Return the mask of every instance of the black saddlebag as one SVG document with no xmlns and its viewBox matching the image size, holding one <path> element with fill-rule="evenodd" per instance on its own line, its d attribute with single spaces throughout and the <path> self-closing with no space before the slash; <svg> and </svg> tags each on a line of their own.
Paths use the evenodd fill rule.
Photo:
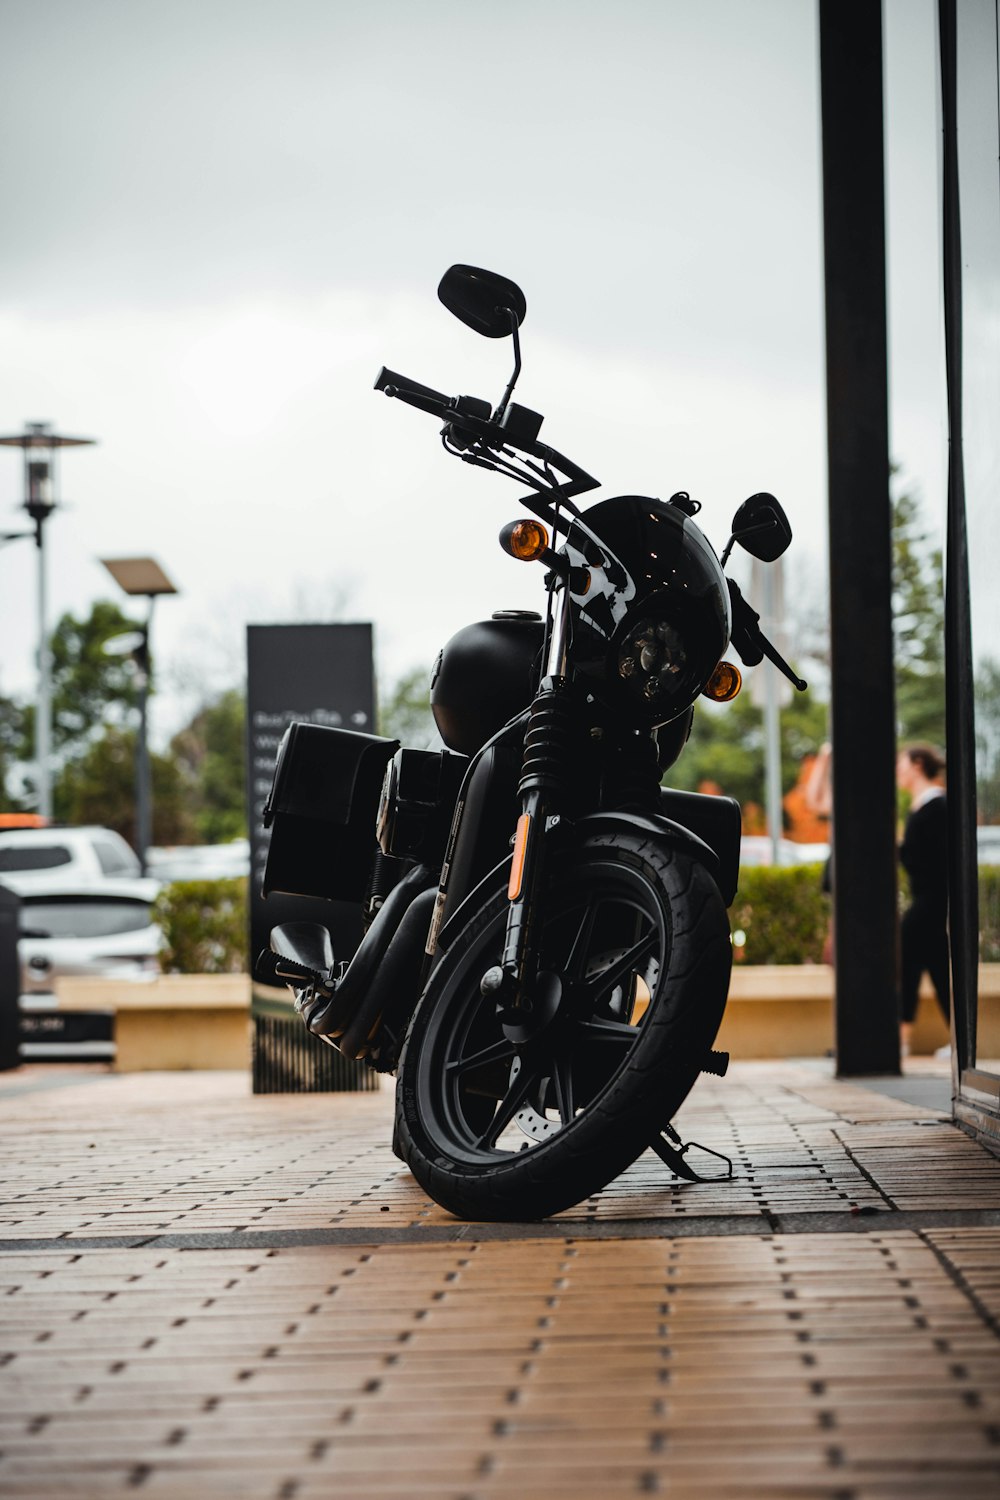
<svg viewBox="0 0 1000 1500">
<path fill-rule="evenodd" d="M 263 895 L 280 892 L 354 902 L 364 900 L 376 850 L 376 818 L 385 768 L 400 742 L 358 732 L 293 722 L 287 729 L 279 747 L 272 785 L 264 811 L 264 824 L 272 830 L 262 888 Z"/>
</svg>

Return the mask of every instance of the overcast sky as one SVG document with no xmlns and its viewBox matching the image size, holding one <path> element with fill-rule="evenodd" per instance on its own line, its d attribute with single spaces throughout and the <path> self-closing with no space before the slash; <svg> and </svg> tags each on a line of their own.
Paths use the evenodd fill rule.
<svg viewBox="0 0 1000 1500">
<path fill-rule="evenodd" d="M 243 625 L 277 619 L 373 618 L 383 679 L 426 661 L 456 628 L 499 607 L 538 605 L 540 572 L 504 558 L 495 540 L 518 490 L 445 457 L 432 420 L 372 393 L 381 363 L 442 389 L 498 397 L 508 374 L 508 349 L 462 328 L 436 301 L 437 280 L 452 261 L 490 266 L 516 279 L 528 298 L 519 399 L 546 414 L 543 437 L 600 477 L 607 493 L 689 490 L 703 501 L 705 531 L 721 548 L 734 507 L 753 490 L 772 489 L 790 512 L 804 589 L 822 573 L 826 520 L 817 36 L 814 0 L 505 0 L 380 0 L 0 0 L 5 82 L 0 95 L 0 431 L 40 419 L 100 444 L 64 456 L 59 489 L 67 507 L 49 523 L 51 619 L 117 593 L 96 558 L 145 553 L 158 559 L 182 592 L 158 607 L 154 644 L 162 669 L 159 738 L 176 728 L 196 697 L 239 677 Z M 938 308 L 936 61 L 933 0 L 886 0 L 893 456 L 924 493 L 932 526 L 941 514 L 944 465 Z M 34 549 L 20 541 L 0 550 L 0 692 L 33 691 Z M 0 449 L 0 519 L 15 523 L 22 494 L 19 453 Z"/>
</svg>

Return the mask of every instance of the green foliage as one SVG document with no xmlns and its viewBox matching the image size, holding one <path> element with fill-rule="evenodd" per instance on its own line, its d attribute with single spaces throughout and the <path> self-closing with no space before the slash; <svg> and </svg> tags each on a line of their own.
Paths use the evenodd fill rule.
<svg viewBox="0 0 1000 1500">
<path fill-rule="evenodd" d="M 743 961 L 748 964 L 820 963 L 831 903 L 820 889 L 822 865 L 786 868 L 756 867 L 741 869 L 739 891 L 730 913 L 731 929 L 744 932 Z M 165 937 L 163 964 L 167 972 L 200 973 L 244 972 L 247 966 L 247 879 L 175 882 L 163 888 L 154 910 Z M 1000 867 L 980 867 L 981 956 L 983 961 L 1000 962 Z"/>
<path fill-rule="evenodd" d="M 745 934 L 745 943 L 741 949 L 745 964 L 789 964 L 822 962 L 823 946 L 829 922 L 829 900 L 821 891 L 822 864 L 790 867 L 741 867 L 737 896 L 730 911 L 731 930 Z M 734 956 L 741 951 L 735 947 Z"/>
<path fill-rule="evenodd" d="M 428 747 L 437 731 L 429 705 L 430 670 L 425 667 L 416 667 L 398 679 L 379 705 L 379 733 L 387 737 L 399 739 L 403 746 L 423 749 Z"/>
<path fill-rule="evenodd" d="M 178 764 L 185 784 L 187 802 L 198 841 L 206 843 L 224 842 L 245 835 L 247 826 L 246 795 L 246 702 L 242 692 L 232 689 L 201 709 L 187 726 L 173 738 L 170 749 Z"/>
<path fill-rule="evenodd" d="M 918 501 L 915 495 L 904 493 L 892 505 L 893 562 L 892 595 L 894 637 L 896 714 L 899 737 L 903 740 L 920 740 L 945 745 L 944 604 L 942 553 L 939 548 L 928 547 L 928 535 L 922 528 Z"/>
<path fill-rule="evenodd" d="M 21 801 L 11 793 L 9 782 L 13 768 L 18 762 L 26 760 L 30 752 L 27 736 L 26 716 L 23 706 L 0 693 L 0 812 L 18 812 L 23 810 Z"/>
<path fill-rule="evenodd" d="M 697 706 L 691 736 L 678 762 L 666 772 L 667 784 L 682 790 L 696 790 L 705 781 L 712 782 L 743 805 L 765 802 L 765 757 L 763 712 L 746 689 L 731 703 L 716 707 L 706 702 Z M 827 708 L 808 691 L 796 694 L 781 715 L 782 793 L 786 793 L 795 785 L 802 756 L 817 749 L 827 735 Z"/>
<path fill-rule="evenodd" d="M 54 813 L 57 820 L 71 824 L 97 824 L 116 830 L 137 848 L 136 803 L 136 732 L 111 726 L 98 738 L 90 741 L 81 755 L 66 765 L 54 788 Z M 177 764 L 171 757 L 150 753 L 153 810 L 153 844 L 189 842 L 192 828 L 185 804 L 184 787 Z"/>
<path fill-rule="evenodd" d="M 976 676 L 975 691 L 976 768 L 978 813 L 983 822 L 990 824 L 1000 823 L 1000 662 L 992 658 L 984 658 L 980 663 Z"/>
<path fill-rule="evenodd" d="M 83 754 L 90 739 L 108 722 L 121 724 L 138 699 L 137 675 L 131 657 L 105 654 L 104 645 L 123 633 L 135 631 L 139 624 L 110 601 L 97 601 L 86 618 L 78 618 L 67 611 L 60 619 L 49 639 L 52 659 L 52 740 L 54 750 L 71 760 Z"/>
<path fill-rule="evenodd" d="M 980 865 L 978 869 L 979 887 L 980 944 L 979 949 L 981 962 L 1000 963 L 1000 866 Z"/>
<path fill-rule="evenodd" d="M 741 867 L 738 893 L 729 914 L 732 931 L 745 934 L 745 944 L 733 950 L 736 958 L 741 952 L 743 964 L 789 964 L 822 962 L 823 946 L 831 912 L 831 900 L 821 890 L 822 865 L 790 867 Z M 1000 963 L 1000 866 L 979 866 L 980 961 Z M 900 909 L 907 904 L 905 871 L 900 870 Z"/>
<path fill-rule="evenodd" d="M 66 768 L 87 756 L 93 742 L 108 723 L 121 726 L 137 701 L 138 683 L 131 658 L 104 654 L 103 645 L 118 635 L 135 630 L 138 625 L 110 601 L 97 601 L 85 618 L 65 612 L 50 635 L 52 706 L 52 745 L 55 776 L 54 801 L 65 806 L 68 794 L 65 790 L 60 798 L 58 783 Z M 31 761 L 36 752 L 36 705 L 0 697 L 0 808 L 20 811 L 18 803 L 9 797 L 8 781 L 14 765 Z"/>
<path fill-rule="evenodd" d="M 248 913 L 248 881 L 244 878 L 219 880 L 174 882 L 163 887 L 154 906 L 154 919 L 163 931 L 165 944 L 161 959 L 165 971 L 173 973 L 240 973 L 247 969 Z"/>
</svg>

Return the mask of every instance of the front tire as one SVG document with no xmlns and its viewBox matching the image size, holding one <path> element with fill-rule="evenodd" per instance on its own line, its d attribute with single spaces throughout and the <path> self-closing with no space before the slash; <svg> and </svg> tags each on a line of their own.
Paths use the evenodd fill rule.
<svg viewBox="0 0 1000 1500">
<path fill-rule="evenodd" d="M 400 1061 L 395 1132 L 401 1155 L 429 1196 L 459 1218 L 526 1221 L 559 1212 L 597 1191 L 630 1165 L 671 1118 L 692 1087 L 714 1040 L 725 1007 L 731 963 L 729 924 L 717 886 L 701 865 L 655 839 L 623 832 L 594 835 L 552 860 L 539 919 L 540 982 L 534 1016 L 513 1035 L 478 989 L 483 973 L 500 959 L 508 900 L 502 883 L 463 928 L 433 973 L 417 1008 Z"/>
</svg>

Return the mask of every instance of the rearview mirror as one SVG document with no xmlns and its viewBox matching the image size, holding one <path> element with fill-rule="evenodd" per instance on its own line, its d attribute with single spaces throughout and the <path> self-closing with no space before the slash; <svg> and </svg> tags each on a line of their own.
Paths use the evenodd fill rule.
<svg viewBox="0 0 1000 1500">
<path fill-rule="evenodd" d="M 773 562 L 787 550 L 792 538 L 791 527 L 781 505 L 774 496 L 765 491 L 750 496 L 736 511 L 732 525 L 732 540 L 737 541 L 753 556 L 764 562 Z"/>
<path fill-rule="evenodd" d="M 526 301 L 523 293 L 515 283 L 496 273 L 460 264 L 451 267 L 444 275 L 438 287 L 439 300 L 460 320 L 475 331 L 487 337 L 499 339 L 512 333 L 511 312 L 515 315 L 517 327 L 522 323 L 526 312 Z"/>
</svg>

